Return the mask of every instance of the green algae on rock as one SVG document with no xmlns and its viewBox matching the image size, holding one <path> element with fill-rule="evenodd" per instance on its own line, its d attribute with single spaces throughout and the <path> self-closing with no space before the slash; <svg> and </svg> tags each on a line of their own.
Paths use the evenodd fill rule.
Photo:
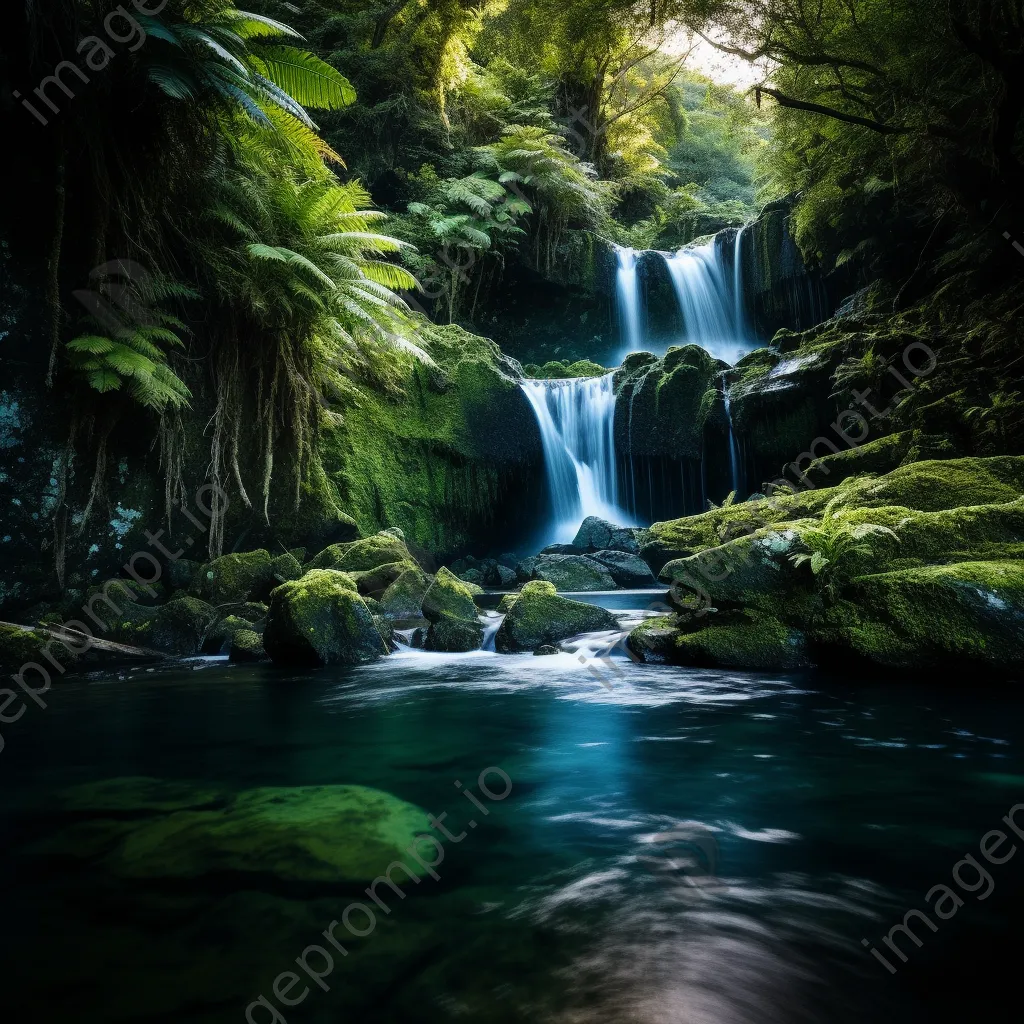
<svg viewBox="0 0 1024 1024">
<path fill-rule="evenodd" d="M 252 630 L 243 629 L 235 632 L 231 638 L 228 651 L 229 661 L 236 663 L 246 663 L 266 660 L 268 656 L 264 648 L 261 635 Z"/>
<path fill-rule="evenodd" d="M 271 555 L 265 549 L 258 549 L 253 551 L 223 555 L 204 565 L 198 575 L 199 596 L 215 605 L 261 598 L 274 578 Z"/>
<path fill-rule="evenodd" d="M 379 631 L 371 613 L 358 594 L 354 580 L 344 572 L 328 569 L 315 569 L 306 573 L 301 579 L 285 583 L 273 590 L 263 641 L 266 651 L 275 662 L 301 665 L 354 664 L 373 660 L 390 651 Z"/>
<path fill-rule="evenodd" d="M 618 629 L 617 619 L 605 609 L 559 596 L 554 585 L 549 582 L 540 580 L 527 583 L 511 605 L 495 637 L 496 650 L 505 653 L 534 650 L 544 644 L 555 644 L 579 633 Z"/>
<path fill-rule="evenodd" d="M 108 858 L 114 874 L 130 878 L 193 878 L 208 874 L 231 873 L 275 878 L 285 882 L 362 883 L 371 881 L 396 860 L 405 860 L 411 874 L 421 878 L 426 869 L 405 853 L 419 835 L 430 829 L 427 813 L 387 792 L 356 785 L 257 788 L 241 792 L 220 810 L 183 810 L 142 822 Z"/>
<path fill-rule="evenodd" d="M 425 594 L 422 603 L 423 616 L 432 621 L 438 621 L 442 613 L 464 620 L 476 620 L 477 616 L 476 604 L 473 599 L 473 592 L 468 585 L 457 577 L 446 567 L 441 567 Z"/>
<path fill-rule="evenodd" d="M 422 614 L 422 605 L 424 596 L 431 585 L 432 581 L 417 565 L 412 564 L 388 586 L 380 598 L 380 609 L 382 614 L 391 619 L 419 618 Z"/>
<path fill-rule="evenodd" d="M 374 535 L 359 540 L 331 545 L 322 551 L 307 564 L 306 569 L 335 569 L 343 571 L 368 571 L 389 563 L 410 562 L 414 560 L 403 540 L 388 532 L 382 531 Z"/>
</svg>

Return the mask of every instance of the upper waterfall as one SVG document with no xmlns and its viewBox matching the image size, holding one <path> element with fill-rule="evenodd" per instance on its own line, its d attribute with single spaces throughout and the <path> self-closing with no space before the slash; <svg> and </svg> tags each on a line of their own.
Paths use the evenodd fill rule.
<svg viewBox="0 0 1024 1024">
<path fill-rule="evenodd" d="M 637 275 L 637 252 L 630 248 L 617 248 L 616 253 L 618 266 L 616 280 L 617 303 L 619 314 L 621 335 L 627 352 L 642 349 L 642 333 L 640 315 L 640 305 Z"/>
<path fill-rule="evenodd" d="M 563 379 L 523 380 L 520 385 L 535 413 L 540 430 L 554 517 L 554 541 L 570 542 L 586 516 L 598 516 L 621 525 L 633 525 L 632 519 L 618 504 L 617 469 L 614 444 L 615 394 L 610 373 L 600 377 Z"/>
</svg>

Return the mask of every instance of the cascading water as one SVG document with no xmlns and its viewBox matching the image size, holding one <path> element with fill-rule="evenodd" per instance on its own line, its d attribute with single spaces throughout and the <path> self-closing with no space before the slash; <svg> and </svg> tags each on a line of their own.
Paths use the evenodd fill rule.
<svg viewBox="0 0 1024 1024">
<path fill-rule="evenodd" d="M 716 357 L 732 364 L 756 346 L 745 323 L 742 289 L 742 267 L 740 262 L 742 231 L 739 231 L 735 245 L 736 264 L 730 282 L 718 246 L 712 241 L 664 256 L 683 318 L 686 342 L 699 345 Z"/>
<path fill-rule="evenodd" d="M 742 483 L 740 471 L 740 461 L 731 412 L 728 384 L 724 384 L 723 389 L 723 395 L 725 411 L 728 423 L 728 434 L 731 480 L 731 484 L 737 500 L 742 499 L 741 489 Z"/>
<path fill-rule="evenodd" d="M 630 248 L 616 248 L 618 267 L 616 278 L 616 289 L 622 339 L 625 353 L 642 350 L 642 338 L 638 281 L 637 274 L 637 252 Z"/>
<path fill-rule="evenodd" d="M 734 321 L 735 334 L 739 338 L 748 338 L 752 333 L 748 327 L 746 315 L 746 306 L 743 285 L 742 241 L 746 226 L 741 226 L 737 231 L 734 246 L 733 287 Z"/>
<path fill-rule="evenodd" d="M 634 525 L 629 516 L 618 504 L 616 463 L 614 441 L 615 396 L 611 373 L 601 377 L 558 380 L 522 380 L 520 385 L 533 409 L 539 426 L 554 515 L 554 541 L 570 542 L 583 519 L 591 514 L 622 525 Z"/>
</svg>

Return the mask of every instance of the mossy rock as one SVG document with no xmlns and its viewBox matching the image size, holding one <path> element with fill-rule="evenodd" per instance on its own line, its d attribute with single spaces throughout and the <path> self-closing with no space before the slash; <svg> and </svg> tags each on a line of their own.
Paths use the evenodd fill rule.
<svg viewBox="0 0 1024 1024">
<path fill-rule="evenodd" d="M 0 622 L 0 668 L 5 678 L 11 673 L 17 673 L 25 663 L 39 663 L 41 650 L 49 639 L 31 629 Z M 64 651 L 62 644 L 60 650 Z"/>
<path fill-rule="evenodd" d="M 503 653 L 534 650 L 543 644 L 554 644 L 581 633 L 617 629 L 617 619 L 607 610 L 559 596 L 553 584 L 545 581 L 533 581 L 526 584 L 510 608 L 495 637 L 496 649 Z"/>
<path fill-rule="evenodd" d="M 208 632 L 202 648 L 205 653 L 216 655 L 227 653 L 235 634 L 241 631 L 253 631 L 254 623 L 244 618 L 234 615 L 229 615 L 219 620 Z"/>
<path fill-rule="evenodd" d="M 480 622 L 455 617 L 445 612 L 441 612 L 438 618 L 429 625 L 425 645 L 427 650 L 437 652 L 460 653 L 478 650 L 481 646 L 483 638 L 483 628 Z"/>
<path fill-rule="evenodd" d="M 753 670 L 797 670 L 811 667 L 813 663 L 808 653 L 804 634 L 786 625 L 770 615 L 754 611 L 747 611 L 710 624 L 694 632 L 681 633 L 676 637 L 671 659 L 674 663 L 699 667 L 739 668 Z"/>
<path fill-rule="evenodd" d="M 360 594 L 364 596 L 373 596 L 379 599 L 396 580 L 410 570 L 420 570 L 416 562 L 408 560 L 395 562 L 387 563 L 365 571 L 352 571 L 351 576 L 355 580 Z"/>
<path fill-rule="evenodd" d="M 682 519 L 656 523 L 640 534 L 641 555 L 656 572 L 672 558 L 687 557 L 743 533 L 750 533 L 769 525 L 818 517 L 833 498 L 844 509 L 899 506 L 918 511 L 941 511 L 960 507 L 1014 502 L 1024 491 L 1024 456 L 1002 456 L 921 462 L 905 465 L 880 477 L 852 477 L 836 487 L 804 489 L 740 503 Z"/>
<path fill-rule="evenodd" d="M 674 662 L 675 642 L 680 633 L 677 619 L 672 616 L 659 616 L 646 619 L 629 633 L 627 640 L 627 647 L 637 659 L 645 663 L 661 664 Z"/>
<path fill-rule="evenodd" d="M 213 606 L 195 597 L 181 596 L 161 606 L 152 608 L 128 602 L 121 606 L 119 615 L 111 630 L 112 638 L 127 645 L 151 649 L 179 657 L 191 657 L 201 652 L 209 629 L 222 617 Z"/>
<path fill-rule="evenodd" d="M 387 587 L 380 599 L 381 613 L 390 619 L 420 618 L 423 598 L 432 581 L 418 566 L 412 565 Z"/>
<path fill-rule="evenodd" d="M 348 543 L 332 545 L 320 552 L 306 567 L 308 569 L 337 569 L 343 571 L 367 571 L 386 564 L 413 561 L 412 557 L 403 540 L 390 533 L 381 532 L 372 536 Z"/>
<path fill-rule="evenodd" d="M 477 611 L 472 592 L 467 585 L 443 565 L 435 575 L 433 582 L 425 593 L 421 607 L 424 616 L 433 623 L 439 621 L 442 614 L 473 623 L 477 620 Z"/>
<path fill-rule="evenodd" d="M 1024 560 L 961 562 L 861 576 L 853 580 L 843 592 L 844 600 L 831 612 L 831 629 L 821 631 L 820 641 L 847 649 L 871 662 L 896 668 L 984 668 L 1004 675 L 1024 671 Z"/>
<path fill-rule="evenodd" d="M 199 578 L 199 595 L 214 605 L 218 605 L 258 598 L 265 595 L 274 580 L 270 553 L 262 548 L 254 551 L 228 554 L 215 559 L 202 567 Z"/>
<path fill-rule="evenodd" d="M 332 569 L 313 569 L 300 579 L 282 584 L 273 591 L 263 641 L 267 653 L 277 663 L 315 666 L 336 663 L 351 664 L 371 661 L 388 652 L 387 644 L 381 636 L 371 614 L 357 592 L 355 582 L 346 574 Z"/>
<path fill-rule="evenodd" d="M 429 831 L 428 815 L 419 808 L 385 792 L 361 786 L 331 785 L 247 790 L 239 794 L 221 810 L 179 812 L 141 823 L 107 860 L 114 873 L 124 878 L 173 879 L 230 874 L 298 883 L 363 884 L 371 881 L 396 860 L 403 860 L 419 878 L 425 872 L 406 852 L 418 835 Z M 406 877 L 398 873 L 399 884 Z"/>
<path fill-rule="evenodd" d="M 584 555 L 552 555 L 538 555 L 533 572 L 535 578 L 552 583 L 557 590 L 571 592 L 606 591 L 615 589 L 616 584 L 606 567 Z"/>
<path fill-rule="evenodd" d="M 267 660 L 268 656 L 264 648 L 261 635 L 253 630 L 242 629 L 234 633 L 231 638 L 228 651 L 229 661 L 236 663 L 247 663 Z"/>
<path fill-rule="evenodd" d="M 273 558 L 271 562 L 271 574 L 275 585 L 281 583 L 300 578 L 303 574 L 302 564 L 293 552 L 287 552 Z"/>
<path fill-rule="evenodd" d="M 518 591 L 503 595 L 496 610 L 500 613 L 504 614 L 509 611 L 519 595 Z"/>
</svg>

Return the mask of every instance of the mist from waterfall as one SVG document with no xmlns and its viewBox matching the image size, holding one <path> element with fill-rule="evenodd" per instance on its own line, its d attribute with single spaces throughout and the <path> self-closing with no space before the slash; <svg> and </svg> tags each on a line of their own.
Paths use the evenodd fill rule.
<svg viewBox="0 0 1024 1024">
<path fill-rule="evenodd" d="M 614 438 L 615 395 L 610 373 L 601 377 L 520 381 L 520 386 L 531 404 L 539 426 L 553 511 L 552 541 L 567 543 L 572 540 L 583 518 L 594 515 L 622 525 L 634 525 L 633 519 L 619 506 Z"/>
</svg>

